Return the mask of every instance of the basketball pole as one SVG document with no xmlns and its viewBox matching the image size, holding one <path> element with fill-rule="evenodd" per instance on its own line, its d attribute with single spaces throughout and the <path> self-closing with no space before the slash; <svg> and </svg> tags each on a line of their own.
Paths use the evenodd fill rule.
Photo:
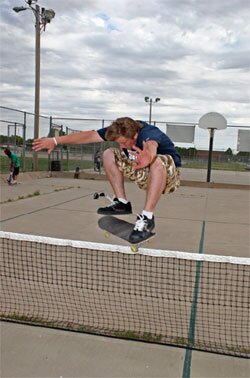
<svg viewBox="0 0 250 378">
<path fill-rule="evenodd" d="M 215 130 L 222 130 L 226 128 L 227 126 L 227 122 L 225 118 L 221 114 L 214 112 L 209 112 L 211 113 L 207 113 L 200 118 L 198 124 L 200 128 L 208 130 L 210 134 L 209 149 L 208 161 L 207 178 L 207 182 L 210 182 L 211 174 L 212 156 L 213 146 L 213 142 Z"/>
<path fill-rule="evenodd" d="M 215 128 L 211 128 L 210 130 L 209 128 L 210 133 L 209 150 L 208 162 L 207 175 L 207 182 L 210 182 L 211 176 L 211 172 L 212 158 L 213 146 L 214 134 L 216 129 Z"/>
</svg>

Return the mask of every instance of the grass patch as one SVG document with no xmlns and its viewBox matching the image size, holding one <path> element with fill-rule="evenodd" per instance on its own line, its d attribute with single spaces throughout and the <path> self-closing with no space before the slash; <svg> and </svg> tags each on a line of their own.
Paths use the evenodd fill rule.
<svg viewBox="0 0 250 378">
<path fill-rule="evenodd" d="M 162 338 L 162 336 L 160 335 L 152 335 L 152 334 L 148 332 L 144 332 L 143 334 L 138 334 L 135 332 L 131 331 L 127 330 L 129 331 L 122 331 L 112 332 L 112 334 L 116 337 L 128 339 L 133 340 L 142 340 L 150 342 L 160 342 Z"/>
<path fill-rule="evenodd" d="M 7 202 L 12 202 L 25 199 L 30 198 L 37 196 L 41 195 L 40 194 L 40 191 L 34 191 L 34 192 L 29 194 L 26 196 L 18 196 L 18 198 L 14 199 L 9 199 L 6 201 L 0 202 L 2 204 L 6 203 Z"/>
<path fill-rule="evenodd" d="M 62 164 L 62 171 L 74 170 L 78 166 L 82 169 L 86 169 L 93 168 L 94 164 L 93 161 L 89 160 L 81 160 L 73 159 L 68 162 L 65 159 Z M 26 157 L 25 160 L 25 165 L 22 158 L 19 158 L 21 166 L 20 168 L 20 172 L 24 171 L 23 170 L 24 165 L 25 167 L 25 171 L 27 172 L 31 172 L 32 170 L 32 164 L 33 158 L 31 157 Z M 0 173 L 9 173 L 9 163 L 7 158 L 1 155 L 0 159 L 1 165 L 0 169 Z M 42 158 L 38 158 L 38 165 L 39 171 L 48 171 L 48 158 L 44 158 L 40 157 Z"/>
<path fill-rule="evenodd" d="M 62 171 L 74 171 L 77 166 L 80 170 L 89 169 L 94 167 L 94 164 L 92 160 L 82 160 L 72 159 L 67 162 L 65 159 L 62 163 L 62 168 L 61 166 Z M 212 161 L 212 170 L 241 171 L 246 171 L 246 163 L 238 162 L 218 162 Z M 208 165 L 207 161 L 195 161 L 197 160 L 190 161 L 183 159 L 183 168 L 206 169 Z M 32 171 L 32 161 L 33 161 L 32 157 L 25 157 L 25 165 L 22 158 L 20 158 L 21 167 L 19 172 L 22 172 L 24 165 L 25 167 L 25 171 L 28 172 Z M 1 164 L 0 173 L 9 173 L 9 163 L 5 156 L 0 156 L 0 162 Z M 38 159 L 38 163 L 39 171 L 48 171 L 48 158 L 42 157 Z"/>
<path fill-rule="evenodd" d="M 31 198 L 32 197 L 39 196 L 40 195 L 40 191 L 36 191 L 32 193 L 27 196 L 26 198 Z"/>
<path fill-rule="evenodd" d="M 71 186 L 70 187 L 66 187 L 54 189 L 54 192 L 58 192 L 71 189 L 75 187 Z"/>
</svg>

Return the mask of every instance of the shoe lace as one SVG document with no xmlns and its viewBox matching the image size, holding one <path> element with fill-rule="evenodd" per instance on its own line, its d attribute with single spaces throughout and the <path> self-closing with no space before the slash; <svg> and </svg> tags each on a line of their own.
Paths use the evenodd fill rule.
<svg viewBox="0 0 250 378">
<path fill-rule="evenodd" d="M 110 201 L 110 204 L 106 207 L 111 207 L 117 204 L 118 202 L 118 200 L 110 197 L 107 195 L 106 194 L 106 198 Z"/>
<path fill-rule="evenodd" d="M 138 215 L 138 218 L 135 224 L 134 229 L 134 230 L 143 231 L 145 227 L 146 223 L 146 221 L 144 217 L 142 216 L 144 215 Z"/>
</svg>

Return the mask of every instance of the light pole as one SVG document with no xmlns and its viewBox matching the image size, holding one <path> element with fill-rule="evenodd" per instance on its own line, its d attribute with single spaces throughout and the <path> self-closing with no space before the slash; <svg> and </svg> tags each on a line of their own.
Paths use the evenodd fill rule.
<svg viewBox="0 0 250 378">
<path fill-rule="evenodd" d="M 145 99 L 145 102 L 149 102 L 149 124 L 151 124 L 152 116 L 152 104 L 155 103 L 159 102 L 160 100 L 159 96 L 158 98 L 157 96 L 153 101 L 153 99 L 146 96 L 144 99 Z"/>
<path fill-rule="evenodd" d="M 49 24 L 55 16 L 54 10 L 42 8 L 37 4 L 37 0 L 25 0 L 25 3 L 29 6 L 17 6 L 12 9 L 17 13 L 24 11 L 28 9 L 32 11 L 35 17 L 35 98 L 34 115 L 35 113 L 34 120 L 34 139 L 37 139 L 39 136 L 39 127 L 40 105 L 40 46 L 41 34 L 45 29 L 48 22 Z M 33 154 L 33 170 L 36 171 L 38 170 L 38 153 L 34 151 Z M 33 6 L 35 3 L 35 7 Z"/>
</svg>

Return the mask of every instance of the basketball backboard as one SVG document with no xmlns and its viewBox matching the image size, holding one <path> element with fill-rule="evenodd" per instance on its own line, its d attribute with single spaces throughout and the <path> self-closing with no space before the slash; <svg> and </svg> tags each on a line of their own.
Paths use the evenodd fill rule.
<svg viewBox="0 0 250 378">
<path fill-rule="evenodd" d="M 201 117 L 198 124 L 200 128 L 205 129 L 214 129 L 221 130 L 226 128 L 227 126 L 227 122 L 225 118 L 220 114 L 216 112 L 211 112 L 207 113 Z"/>
</svg>

